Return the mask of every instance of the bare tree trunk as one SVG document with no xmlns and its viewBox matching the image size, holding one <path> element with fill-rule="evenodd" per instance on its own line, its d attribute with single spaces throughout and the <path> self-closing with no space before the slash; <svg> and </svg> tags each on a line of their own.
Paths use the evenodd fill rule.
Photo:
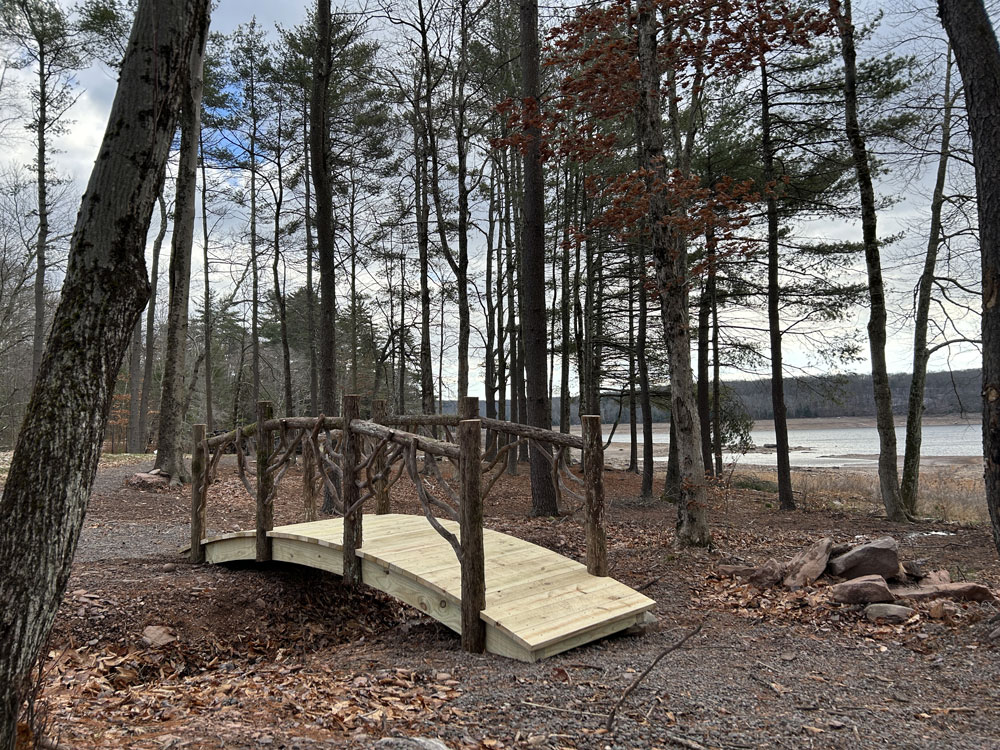
<svg viewBox="0 0 1000 750">
<path fill-rule="evenodd" d="M 16 742 L 16 724 L 26 679 L 51 626 L 64 592 L 94 477 L 116 379 L 130 336 L 149 293 L 144 258 L 145 241 L 154 201 L 161 186 L 185 78 L 176 71 L 186 69 L 207 28 L 207 3 L 203 0 L 140 0 L 107 129 L 77 220 L 60 302 L 14 453 L 0 506 L 4 522 L 0 527 L 0 600 L 4 601 L 0 621 L 0 750 L 13 750 Z"/>
<path fill-rule="evenodd" d="M 424 414 L 434 414 L 434 397 L 433 367 L 430 330 L 431 306 L 429 283 L 429 218 L 428 177 L 426 127 L 423 122 L 417 98 L 415 96 L 414 129 L 416 161 L 415 170 L 415 186 L 417 227 L 418 257 L 420 273 L 420 332 L 421 338 L 420 361 L 421 407 Z"/>
<path fill-rule="evenodd" d="M 712 475 L 710 416 L 709 379 L 709 337 L 710 309 L 707 292 L 704 283 L 700 291 L 698 307 L 697 378 L 697 406 L 701 437 L 701 449 L 707 477 Z"/>
<path fill-rule="evenodd" d="M 898 475 L 896 435 L 892 409 L 892 400 L 885 353 L 886 341 L 886 308 L 877 229 L 877 218 L 874 191 L 866 142 L 860 128 L 857 107 L 857 79 L 854 28 L 851 13 L 851 0 L 845 0 L 841 11 L 840 0 L 831 0 L 831 9 L 840 32 L 842 57 L 844 61 L 844 86 L 846 129 L 860 191 L 862 226 L 871 311 L 867 328 L 872 362 L 872 379 L 880 447 L 879 456 L 879 482 L 881 495 L 888 519 L 896 521 L 906 521 L 907 517 L 900 495 Z"/>
<path fill-rule="evenodd" d="M 281 266 L 282 255 L 281 246 L 281 222 L 284 194 L 284 184 L 281 140 L 284 134 L 282 127 L 282 108 L 279 104 L 276 109 L 277 127 L 274 163 L 276 173 L 273 184 L 274 196 L 273 236 L 274 250 L 272 261 L 272 275 L 275 299 L 279 322 L 282 360 L 284 411 L 286 418 L 295 415 L 292 387 L 292 380 L 287 308 L 284 285 L 282 281 Z"/>
<path fill-rule="evenodd" d="M 707 492 L 691 366 L 690 339 L 687 298 L 687 253 L 684 238 L 676 229 L 669 233 L 662 220 L 669 214 L 664 195 L 649 178 L 649 222 L 662 318 L 671 374 L 671 422 L 675 427 L 679 460 L 680 490 L 678 505 L 677 538 L 681 544 L 705 546 L 712 542 L 707 520 Z M 638 48 L 641 83 L 637 120 L 643 166 L 663 184 L 668 183 L 665 167 L 660 102 L 660 72 L 657 54 L 656 9 L 651 0 L 643 0 L 639 3 L 638 26 Z"/>
<path fill-rule="evenodd" d="M 944 96 L 943 118 L 941 126 L 940 152 L 934 189 L 932 196 L 928 240 L 923 269 L 919 280 L 915 310 L 913 362 L 907 413 L 903 470 L 900 488 L 902 502 L 907 514 L 916 515 L 919 483 L 920 457 L 926 376 L 931 352 L 927 349 L 927 332 L 932 292 L 935 280 L 935 270 L 938 253 L 942 239 L 942 211 L 944 203 L 944 191 L 951 145 L 950 141 L 953 98 L 951 90 L 952 57 L 950 47 L 947 56 Z"/>
<path fill-rule="evenodd" d="M 990 514 L 995 545 L 1000 552 L 1000 102 L 996 94 L 1000 87 L 1000 48 L 988 14 L 981 0 L 938 0 L 938 10 L 954 51 L 965 89 L 975 165 L 983 284 L 982 338 L 983 342 L 983 435 L 985 466 L 986 499 Z"/>
<path fill-rule="evenodd" d="M 789 447 L 783 375 L 782 334 L 780 318 L 779 257 L 779 222 L 777 201 L 773 191 L 777 189 L 774 162 L 775 151 L 772 139 L 768 72 L 762 51 L 760 56 L 763 177 L 766 187 L 766 209 L 768 233 L 767 245 L 768 273 L 767 298 L 771 372 L 771 398 L 776 440 L 776 457 L 779 503 L 781 510 L 795 510 L 795 505 L 791 481 Z"/>
<path fill-rule="evenodd" d="M 712 399 L 713 403 L 712 420 L 713 440 L 716 476 L 723 476 L 721 415 L 722 407 L 720 368 L 720 343 L 719 338 L 720 330 L 718 318 L 717 267 L 717 257 L 714 247 L 709 249 L 708 289 L 712 310 L 712 331 L 713 366 Z"/>
<path fill-rule="evenodd" d="M 131 343 L 129 349 L 129 417 L 127 437 L 127 452 L 134 454 L 144 452 L 144 437 L 141 430 L 140 409 L 140 399 L 142 370 L 141 363 L 142 337 L 141 319 L 133 329 Z"/>
<path fill-rule="evenodd" d="M 313 61 L 313 79 L 310 106 L 310 150 L 313 183 L 316 201 L 316 235 L 320 266 L 321 302 L 320 329 L 323 333 L 320 346 L 320 407 L 325 415 L 338 415 L 336 368 L 336 267 L 334 253 L 331 171 L 329 147 L 329 130 L 328 91 L 331 74 L 331 0 L 317 0 L 317 13 L 316 17 L 317 41 Z"/>
<path fill-rule="evenodd" d="M 304 220 L 306 244 L 306 325 L 309 355 L 310 388 L 309 393 L 309 415 L 318 416 L 319 379 L 317 361 L 315 317 L 314 319 L 315 303 L 313 273 L 314 254 L 313 225 L 311 193 L 311 163 L 310 150 L 306 148 L 303 155 L 305 173 L 304 178 Z M 310 143 L 309 126 L 309 101 L 303 98 L 303 143 Z"/>
<path fill-rule="evenodd" d="M 161 192 L 157 199 L 159 207 L 159 229 L 153 244 L 150 277 L 151 289 L 146 311 L 144 356 L 142 386 L 140 405 L 140 430 L 145 451 L 150 435 L 148 420 L 153 378 L 153 364 L 155 353 L 155 312 L 158 282 L 159 260 L 168 225 L 168 214 L 165 200 Z"/>
<path fill-rule="evenodd" d="M 32 352 L 32 379 L 36 378 L 40 367 L 45 341 L 45 276 L 47 264 L 46 256 L 49 230 L 48 184 L 46 171 L 47 163 L 47 133 L 50 125 L 47 111 L 48 99 L 46 45 L 38 44 L 38 106 L 36 128 L 36 148 L 38 231 L 36 239 L 36 271 L 34 287 L 34 309 L 35 313 Z"/>
<path fill-rule="evenodd" d="M 203 84 L 204 45 L 192 53 L 188 80 L 185 90 L 180 119 L 181 138 L 175 202 L 174 227 L 171 247 L 168 320 L 156 458 L 155 466 L 170 477 L 171 485 L 190 482 L 190 473 L 184 462 L 186 389 L 185 384 L 185 355 L 187 340 L 189 295 L 197 194 L 197 171 L 198 149 L 201 127 L 201 103 Z"/>
<path fill-rule="evenodd" d="M 653 422 L 647 354 L 648 338 L 648 303 L 645 286 L 646 276 L 646 256 L 645 243 L 640 242 L 639 253 L 639 271 L 636 282 L 635 293 L 639 300 L 637 343 L 638 347 L 637 358 L 642 415 L 643 437 L 643 457 L 641 489 L 641 497 L 650 499 L 653 495 L 654 474 L 653 455 Z"/>
<path fill-rule="evenodd" d="M 526 403 L 527 423 L 533 427 L 551 429 L 551 411 L 547 395 L 544 212 L 544 189 L 540 145 L 540 131 L 536 120 L 540 104 L 538 18 L 538 0 L 520 0 L 521 69 L 522 73 L 523 101 L 528 110 L 524 131 L 527 141 L 523 151 L 524 188 L 520 286 L 523 291 L 522 326 L 525 357 Z M 550 459 L 543 452 L 550 453 L 548 447 L 533 441 L 530 459 L 532 502 L 531 514 L 535 516 L 554 516 L 559 512 L 550 473 Z"/>
<path fill-rule="evenodd" d="M 212 357 L 212 328 L 211 305 L 210 267 L 209 250 L 209 231 L 207 198 L 208 188 L 206 163 L 207 159 L 204 150 L 202 133 L 199 129 L 199 144 L 202 182 L 201 189 L 202 236 L 203 242 L 203 272 L 204 294 L 203 320 L 205 345 L 204 350 L 205 378 L 205 411 L 206 429 L 209 435 L 214 431 L 213 396 L 212 379 L 213 374 Z"/>
</svg>

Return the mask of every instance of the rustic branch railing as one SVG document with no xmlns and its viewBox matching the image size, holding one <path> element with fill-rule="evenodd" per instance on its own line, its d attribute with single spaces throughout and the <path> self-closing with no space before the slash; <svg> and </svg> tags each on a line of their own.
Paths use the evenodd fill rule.
<svg viewBox="0 0 1000 750">
<path fill-rule="evenodd" d="M 390 513 L 392 488 L 405 471 L 416 488 L 418 499 L 429 523 L 450 543 L 460 561 L 462 582 L 462 640 L 464 649 L 480 653 L 485 647 L 485 627 L 480 614 L 485 605 L 485 566 L 483 542 L 483 501 L 507 467 L 507 459 L 524 444 L 534 442 L 550 460 L 552 480 L 559 500 L 566 495 L 580 499 L 585 510 L 588 572 L 603 577 L 608 574 L 604 525 L 603 453 L 600 416 L 583 416 L 583 437 L 480 417 L 477 397 L 462 400 L 459 415 L 387 415 L 384 400 L 373 403 L 373 421 L 360 420 L 358 395 L 344 396 L 342 417 L 303 417 L 274 419 L 271 402 L 258 402 L 256 423 L 208 438 L 203 425 L 195 425 L 192 468 L 191 562 L 203 562 L 208 490 L 215 478 L 220 458 L 230 448 L 236 455 L 237 474 L 256 506 L 256 560 L 271 560 L 274 504 L 280 482 L 301 451 L 304 513 L 307 521 L 317 520 L 317 481 L 344 520 L 343 577 L 348 586 L 361 582 L 361 560 L 356 553 L 363 543 L 363 510 L 366 502 L 374 498 L 377 514 Z M 487 461 L 483 461 L 483 428 L 491 435 L 507 435 L 507 444 L 498 447 Z M 582 451 L 584 478 L 574 475 L 565 457 L 569 448 Z M 434 508 L 460 522 L 460 539 L 443 527 L 435 515 Z M 447 459 L 454 467 L 452 486 L 439 469 L 436 458 Z M 247 462 L 251 441 L 256 455 L 255 483 L 248 477 Z M 444 440 L 420 432 L 443 427 Z M 419 464 L 418 452 L 431 459 Z"/>
</svg>

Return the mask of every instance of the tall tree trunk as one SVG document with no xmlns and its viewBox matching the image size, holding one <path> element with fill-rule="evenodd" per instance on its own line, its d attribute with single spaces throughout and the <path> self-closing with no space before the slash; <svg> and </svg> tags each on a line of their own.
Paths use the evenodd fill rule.
<svg viewBox="0 0 1000 750">
<path fill-rule="evenodd" d="M 767 252 L 768 274 L 767 299 L 771 373 L 771 398 L 776 441 L 776 457 L 779 503 L 781 510 L 794 510 L 795 506 L 791 480 L 789 446 L 783 375 L 782 334 L 780 318 L 779 253 L 779 221 L 777 201 L 774 191 L 778 189 L 774 163 L 775 151 L 771 129 L 771 110 L 769 94 L 769 74 L 763 52 L 761 52 L 759 63 L 761 78 L 761 112 L 763 173 L 767 221 Z"/>
<path fill-rule="evenodd" d="M 295 415 L 293 395 L 291 364 L 286 297 L 281 272 L 281 221 L 284 193 L 283 167 L 281 153 L 282 123 L 282 113 L 280 105 L 277 109 L 277 143 L 274 164 L 276 172 L 275 180 L 276 188 L 274 195 L 273 238 L 274 248 L 272 263 L 272 277 L 274 288 L 275 301 L 279 322 L 282 361 L 284 413 L 287 418 Z"/>
<path fill-rule="evenodd" d="M 190 473 L 184 461 L 184 449 L 187 437 L 184 433 L 186 408 L 185 357 L 187 341 L 189 296 L 197 195 L 197 174 L 203 82 L 204 45 L 192 53 L 188 81 L 185 90 L 180 118 L 181 134 L 169 276 L 169 307 L 160 408 L 160 415 L 155 466 L 170 477 L 170 484 L 182 484 L 190 481 Z"/>
<path fill-rule="evenodd" d="M 698 417 L 700 426 L 702 458 L 707 477 L 712 475 L 710 416 L 709 379 L 709 339 L 710 307 L 707 292 L 704 284 L 702 284 L 699 297 L 698 309 L 697 376 L 696 390 Z"/>
<path fill-rule="evenodd" d="M 872 379 L 880 448 L 878 466 L 880 492 L 888 519 L 896 521 L 906 521 L 907 517 L 900 495 L 897 462 L 897 450 L 892 398 L 885 355 L 886 339 L 886 307 L 878 238 L 875 197 L 866 142 L 859 123 L 855 37 L 851 11 L 851 0 L 844 0 L 842 9 L 840 0 L 829 0 L 840 34 L 844 73 L 845 122 L 860 193 L 863 240 L 871 310 L 867 329 L 872 363 Z"/>
<path fill-rule="evenodd" d="M 202 45 L 207 26 L 206 0 L 140 0 L 105 135 L 78 217 L 60 301 L 18 439 L 0 505 L 0 559 L 4 572 L 0 579 L 0 633 L 0 750 L 14 750 L 17 731 L 16 723 L 28 675 L 45 640 L 62 599 L 96 471 L 116 379 L 131 334 L 149 294 L 144 258 L 146 235 L 176 125 L 176 113 L 187 76 L 176 74 L 188 66 L 193 49 Z"/>
<path fill-rule="evenodd" d="M 651 498 L 653 494 L 654 475 L 653 448 L 653 421 L 647 353 L 648 339 L 648 303 L 646 289 L 646 256 L 645 243 L 639 242 L 639 270 L 636 280 L 635 295 L 639 300 L 637 342 L 637 361 L 639 377 L 639 394 L 642 413 L 643 441 L 642 481 L 640 495 L 644 498 Z"/>
<path fill-rule="evenodd" d="M 420 334 L 421 338 L 420 359 L 421 406 L 423 414 L 434 414 L 434 399 L 433 367 L 431 341 L 431 301 L 429 283 L 430 259 L 428 176 L 426 126 L 424 125 L 417 97 L 414 98 L 414 147 L 416 155 L 415 174 L 415 191 L 417 227 L 418 259 L 420 274 Z"/>
<path fill-rule="evenodd" d="M 140 407 L 140 399 L 142 371 L 141 363 L 142 335 L 141 318 L 133 329 L 131 342 L 129 349 L 129 418 L 126 442 L 126 449 L 128 453 L 136 454 L 144 451 L 144 437 L 141 430 Z"/>
<path fill-rule="evenodd" d="M 660 70 L 657 58 L 657 36 L 654 3 L 650 0 L 640 0 L 638 19 L 638 50 L 641 87 L 637 115 L 637 128 L 642 156 L 641 162 L 651 176 L 648 181 L 649 203 L 649 227 L 671 377 L 671 423 L 675 427 L 679 460 L 680 490 L 678 505 L 677 538 L 681 544 L 705 546 L 712 543 L 707 518 L 707 491 L 691 366 L 690 343 L 687 297 L 687 259 L 686 244 L 678 228 L 668 232 L 662 221 L 669 215 L 665 197 L 654 182 L 669 183 L 665 168 L 660 101 Z"/>
<path fill-rule="evenodd" d="M 144 451 L 149 440 L 150 434 L 148 418 L 150 408 L 153 377 L 153 364 L 155 356 L 155 313 L 158 282 L 159 260 L 168 225 L 168 214 L 165 200 L 162 193 L 156 198 L 159 206 L 159 229 L 153 244 L 150 272 L 151 289 L 146 309 L 145 334 L 142 385 L 140 404 L 140 430 L 142 437 Z"/>
<path fill-rule="evenodd" d="M 919 280 L 915 310 L 913 363 L 908 401 L 903 468 L 900 489 L 902 501 L 907 514 L 916 515 L 922 436 L 922 421 L 927 368 L 931 353 L 927 346 L 927 332 L 932 292 L 935 280 L 936 262 L 942 239 L 942 211 L 944 203 L 944 191 L 949 159 L 953 98 L 951 90 L 952 55 L 949 47 L 947 58 L 939 160 L 931 203 L 929 233 L 923 269 Z"/>
<path fill-rule="evenodd" d="M 330 416 L 338 414 L 336 371 L 336 267 L 334 253 L 331 171 L 329 144 L 330 119 L 328 108 L 328 91 L 332 65 L 331 34 L 331 0 L 317 0 L 316 30 L 317 40 L 313 61 L 313 79 L 310 103 L 310 150 L 313 183 L 316 201 L 316 236 L 320 267 L 321 300 L 320 329 L 322 333 L 320 348 L 320 407 L 323 413 Z"/>
<path fill-rule="evenodd" d="M 991 518 L 995 545 L 1000 552 L 1000 100 L 996 95 L 1000 88 L 1000 48 L 989 16 L 981 0 L 938 0 L 938 10 L 954 51 L 964 85 L 972 140 L 977 192 L 983 288 L 982 338 L 983 342 L 983 443 L 984 447 L 986 498 Z"/>
<path fill-rule="evenodd" d="M 723 472 L 722 449 L 723 451 L 721 421 L 722 405 L 720 369 L 720 328 L 718 318 L 717 263 L 716 252 L 714 246 L 709 248 L 708 289 L 712 310 L 712 354 L 713 368 L 712 399 L 713 403 L 712 418 L 713 441 L 715 464 L 715 475 L 721 477 Z"/>
<path fill-rule="evenodd" d="M 628 363 L 629 371 L 628 386 L 630 443 L 628 471 L 632 473 L 638 473 L 638 437 L 637 414 L 637 393 L 636 382 L 637 376 L 635 322 L 635 297 L 630 294 L 628 300 Z M 634 288 L 636 276 L 634 255 L 629 247 L 628 259 L 629 269 L 629 286 Z"/>
<path fill-rule="evenodd" d="M 213 371 L 212 358 L 212 332 L 209 239 L 210 235 L 209 230 L 207 200 L 208 186 L 207 179 L 206 156 L 204 151 L 203 134 L 199 131 L 199 142 L 201 174 L 202 178 L 201 193 L 202 234 L 203 246 L 203 270 L 204 298 L 203 319 L 205 344 L 204 351 L 205 381 L 205 416 L 207 433 L 211 434 L 214 430 L 213 391 L 212 384 Z"/>
<path fill-rule="evenodd" d="M 36 239 L 36 270 L 34 286 L 34 311 L 35 315 L 32 350 L 32 379 L 36 378 L 40 367 L 45 341 L 45 282 L 49 226 L 48 187 L 46 170 L 47 166 L 47 131 L 50 126 L 48 112 L 48 88 L 46 81 L 48 74 L 47 66 L 46 45 L 39 43 L 38 48 L 38 106 L 36 128 L 36 152 L 38 231 Z"/>
<path fill-rule="evenodd" d="M 540 88 L 539 77 L 538 0 L 520 0 L 520 34 L 521 42 L 522 100 L 527 109 L 524 131 L 526 142 L 523 152 L 524 183 L 520 286 L 523 291 L 524 306 L 521 314 L 525 362 L 526 398 L 526 415 L 529 426 L 551 429 L 551 411 L 547 395 L 544 211 L 544 189 L 540 145 L 540 130 L 537 122 Z M 532 441 L 530 459 L 532 499 L 531 514 L 535 516 L 551 516 L 559 514 L 550 473 L 550 447 Z"/>
<path fill-rule="evenodd" d="M 314 255 L 315 249 L 313 234 L 313 221 L 311 191 L 312 178 L 310 149 L 306 148 L 303 154 L 304 172 L 304 220 L 306 247 L 306 333 L 308 342 L 310 383 L 309 394 L 309 414 L 315 416 L 319 415 L 319 374 L 317 356 L 315 318 L 315 300 L 313 274 Z M 302 125 L 303 129 L 303 143 L 307 144 L 311 143 L 309 132 L 309 99 L 304 97 L 303 102 L 304 109 Z"/>
</svg>

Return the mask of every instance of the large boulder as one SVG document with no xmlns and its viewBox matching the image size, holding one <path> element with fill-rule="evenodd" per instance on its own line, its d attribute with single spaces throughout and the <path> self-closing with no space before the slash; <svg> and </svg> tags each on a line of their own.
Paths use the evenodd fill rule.
<svg viewBox="0 0 1000 750">
<path fill-rule="evenodd" d="M 812 583 L 823 573 L 827 565 L 833 541 L 831 537 L 822 539 L 796 554 L 787 565 L 783 582 L 784 586 L 790 589 L 795 590 Z"/>
<path fill-rule="evenodd" d="M 783 580 L 785 573 L 785 565 L 773 558 L 769 559 L 752 574 L 748 577 L 748 582 L 758 588 L 763 589 L 769 588 L 775 586 Z"/>
<path fill-rule="evenodd" d="M 850 579 L 873 575 L 888 578 L 896 576 L 899 570 L 898 545 L 893 537 L 884 537 L 869 543 L 858 546 L 841 555 L 830 560 L 826 571 L 832 575 Z"/>
<path fill-rule="evenodd" d="M 831 593 L 834 601 L 849 604 L 865 604 L 875 602 L 892 602 L 896 598 L 883 577 L 878 575 L 869 575 L 860 577 L 837 584 L 831 587 Z"/>
</svg>

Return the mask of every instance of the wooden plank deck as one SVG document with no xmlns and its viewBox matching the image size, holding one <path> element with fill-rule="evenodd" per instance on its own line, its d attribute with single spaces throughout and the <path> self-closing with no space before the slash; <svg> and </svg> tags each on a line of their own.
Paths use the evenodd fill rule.
<svg viewBox="0 0 1000 750">
<path fill-rule="evenodd" d="M 521 660 L 532 662 L 648 621 L 655 602 L 614 579 L 589 575 L 584 565 L 545 548 L 485 528 L 486 607 L 481 615 L 487 626 L 487 651 Z M 363 582 L 425 612 L 455 631 L 461 632 L 460 569 L 454 550 L 421 515 L 365 515 L 363 522 L 363 544 L 357 553 L 362 559 Z M 342 518 L 277 527 L 268 534 L 273 539 L 273 559 L 342 574 Z M 255 534 L 243 531 L 206 539 L 206 561 L 213 563 L 255 559 Z M 441 524 L 458 537 L 458 524 L 442 519 Z"/>
</svg>

